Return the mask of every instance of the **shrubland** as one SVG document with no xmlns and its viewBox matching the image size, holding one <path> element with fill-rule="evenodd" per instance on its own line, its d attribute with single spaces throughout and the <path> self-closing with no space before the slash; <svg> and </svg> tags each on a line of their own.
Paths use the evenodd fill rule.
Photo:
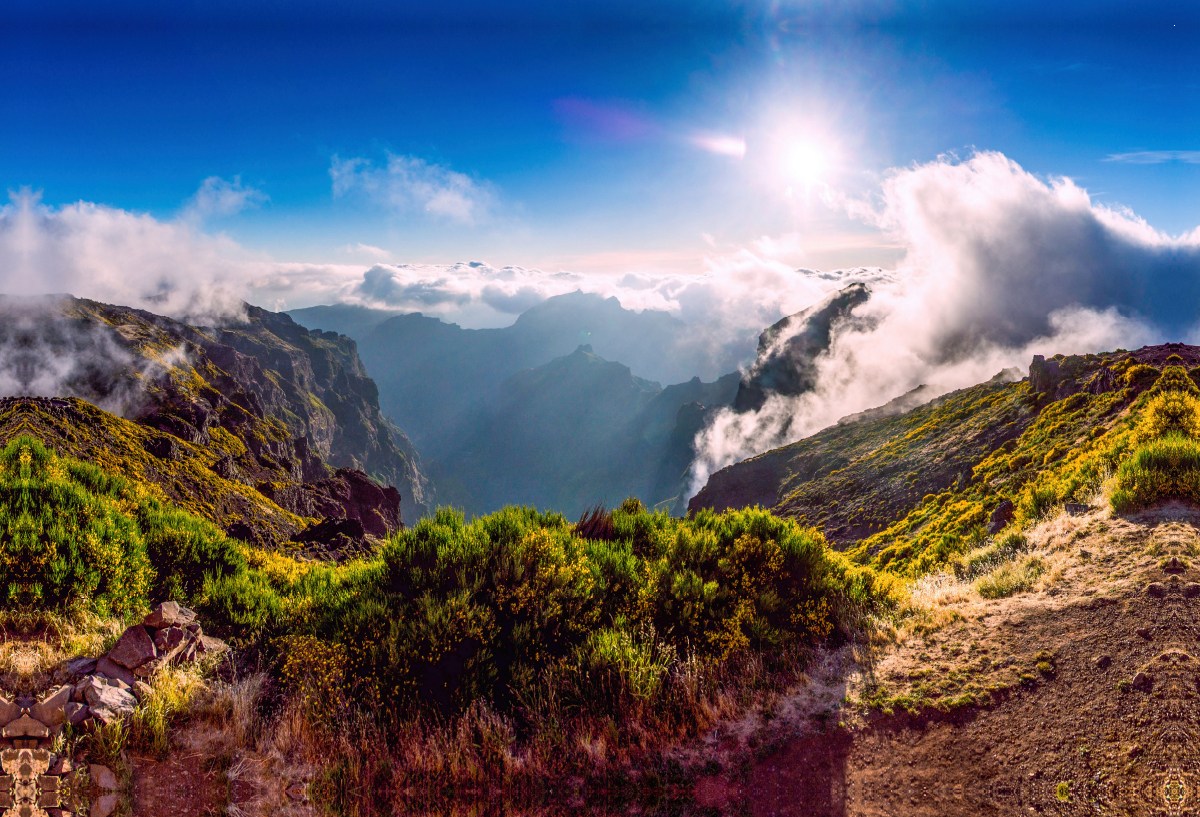
<svg viewBox="0 0 1200 817">
<path fill-rule="evenodd" d="M 514 506 L 472 520 L 448 508 L 389 538 L 372 555 L 340 564 L 306 560 L 282 550 L 266 552 L 229 537 L 213 524 L 164 503 L 144 486 L 84 462 L 57 456 L 32 437 L 16 437 L 0 453 L 0 530 L 4 530 L 0 583 L 6 604 L 64 633 L 64 643 L 91 644 L 77 629 L 114 633 L 140 616 L 152 601 L 174 599 L 197 609 L 206 629 L 241 647 L 240 677 L 259 677 L 262 717 L 301 719 L 309 756 L 335 757 L 315 791 L 344 812 L 379 813 L 491 791 L 499 781 L 505 797 L 535 802 L 555 780 L 583 779 L 578 797 L 639 796 L 680 774 L 664 759 L 667 748 L 797 679 L 813 648 L 854 638 L 868 617 L 888 614 L 904 602 L 902 581 L 831 551 L 821 533 L 757 508 L 681 519 L 649 511 L 633 498 L 611 511 L 599 507 L 574 525 L 559 514 Z M 161 753 L 169 745 L 172 726 L 202 714 L 195 703 L 208 700 L 198 677 L 164 674 L 126 733 L 98 735 L 96 751 L 116 756 L 124 742 Z"/>
</svg>

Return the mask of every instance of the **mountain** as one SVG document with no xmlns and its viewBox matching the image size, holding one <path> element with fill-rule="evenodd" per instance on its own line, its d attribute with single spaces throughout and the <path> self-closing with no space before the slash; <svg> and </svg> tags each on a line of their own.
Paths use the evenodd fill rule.
<svg viewBox="0 0 1200 817">
<path fill-rule="evenodd" d="M 829 350 L 835 325 L 849 319 L 854 309 L 869 299 L 871 290 L 863 283 L 854 283 L 827 297 L 810 308 L 784 318 L 766 329 L 759 337 L 756 360 L 743 376 L 733 407 L 740 413 L 761 409 L 770 395 L 796 396 L 814 388 L 817 376 L 816 357 Z"/>
<path fill-rule="evenodd" d="M 451 433 L 454 446 L 430 465 L 441 499 L 474 512 L 488 511 L 510 503 L 530 504 L 576 515 L 595 503 L 616 504 L 632 494 L 652 504 L 678 495 L 683 474 L 694 455 L 692 445 L 698 417 L 715 406 L 729 404 L 737 385 L 736 373 L 709 384 L 696 379 L 664 389 L 657 383 L 634 376 L 626 365 L 602 359 L 587 345 L 580 345 L 573 353 L 512 375 L 499 386 L 494 401 L 469 413 Z"/>
<path fill-rule="evenodd" d="M 821 527 L 831 542 L 874 564 L 909 568 L 926 564 L 964 537 L 997 532 L 1020 502 L 1084 501 L 1083 482 L 1071 483 L 1064 498 L 1028 492 L 1048 475 L 1074 467 L 1161 376 L 1167 366 L 1191 367 L 1191 378 L 1200 379 L 1200 348 L 1177 343 L 1098 355 L 1035 357 L 1024 379 L 1016 371 L 1002 372 L 987 383 L 941 396 L 919 407 L 869 411 L 797 442 L 718 470 L 689 504 L 689 510 L 741 508 L 760 505 L 781 516 Z"/>
<path fill-rule="evenodd" d="M 93 459 L 109 469 L 157 486 L 164 498 L 248 540 L 273 546 L 300 536 L 322 518 L 352 519 L 363 527 L 360 535 L 382 536 L 422 514 L 426 482 L 411 444 L 381 417 L 375 388 L 348 337 L 299 327 L 290 317 L 247 306 L 243 315 L 216 327 L 195 326 L 138 309 L 58 296 L 38 299 L 5 298 L 0 304 L 0 375 L 11 394 L 56 394 L 66 398 L 48 402 L 10 400 L 3 405 L 4 437 L 35 432 L 67 456 Z"/>
<path fill-rule="evenodd" d="M 370 311 L 360 307 L 326 306 L 295 310 L 288 314 L 308 325 L 347 334 L 358 342 L 359 353 L 379 387 L 381 409 L 407 431 L 418 448 L 428 459 L 440 459 L 456 444 L 452 436 L 469 413 L 498 399 L 501 382 L 518 372 L 569 354 L 581 344 L 590 345 L 599 357 L 624 363 L 637 376 L 662 383 L 679 383 L 696 376 L 713 380 L 734 369 L 753 352 L 749 341 L 727 347 L 714 344 L 707 328 L 689 325 L 665 313 L 651 310 L 636 312 L 622 308 L 617 299 L 579 292 L 552 297 L 521 314 L 513 325 L 498 329 L 466 329 L 417 313 L 391 317 L 375 322 Z"/>
</svg>

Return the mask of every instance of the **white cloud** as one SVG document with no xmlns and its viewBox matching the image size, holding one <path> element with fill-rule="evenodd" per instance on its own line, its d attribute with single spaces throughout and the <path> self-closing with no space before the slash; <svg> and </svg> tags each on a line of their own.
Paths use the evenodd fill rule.
<svg viewBox="0 0 1200 817">
<path fill-rule="evenodd" d="M 374 246 L 361 243 L 343 245 L 340 250 L 345 253 L 351 255 L 365 256 L 377 260 L 382 261 L 391 260 L 392 254 L 390 251 Z"/>
<path fill-rule="evenodd" d="M 1112 154 L 1108 155 L 1103 161 L 1137 164 L 1158 164 L 1175 162 L 1193 164 L 1200 164 L 1200 150 L 1154 150 L 1152 151 L 1140 151 Z"/>
<path fill-rule="evenodd" d="M 1064 178 L 1041 180 L 998 153 L 979 153 L 962 162 L 948 158 L 890 173 L 875 201 L 844 202 L 849 211 L 889 232 L 908 249 L 906 262 L 890 282 L 880 280 L 871 299 L 837 330 L 831 350 L 816 362 L 820 373 L 816 391 L 796 398 L 773 398 L 758 412 L 739 415 L 724 411 L 697 441 L 703 454 L 693 474 L 693 493 L 712 472 L 733 462 L 809 435 L 848 414 L 882 403 L 924 383 L 945 391 L 975 384 L 1008 367 L 1026 368 L 1033 354 L 1096 352 L 1166 340 L 1196 338 L 1200 308 L 1200 230 L 1178 237 L 1166 236 L 1129 212 L 1092 203 L 1086 191 Z"/>
<path fill-rule="evenodd" d="M 335 155 L 329 167 L 334 197 L 360 194 L 395 213 L 405 215 L 423 212 L 452 221 L 470 225 L 489 218 L 497 198 L 491 185 L 437 164 L 429 163 L 418 157 L 389 154 L 386 167 L 375 167 L 369 160 L 362 158 L 342 159 Z"/>
<path fill-rule="evenodd" d="M 729 156 L 736 158 L 744 158 L 746 151 L 746 143 L 743 138 L 725 135 L 709 135 L 692 136 L 691 142 L 696 146 L 711 153 Z"/>
<path fill-rule="evenodd" d="M 239 176 L 235 176 L 231 181 L 215 176 L 205 179 L 196 193 L 186 202 L 181 214 L 182 219 L 199 222 L 212 217 L 228 217 L 247 209 L 258 206 L 267 201 L 269 197 L 260 190 L 243 184 Z"/>
</svg>

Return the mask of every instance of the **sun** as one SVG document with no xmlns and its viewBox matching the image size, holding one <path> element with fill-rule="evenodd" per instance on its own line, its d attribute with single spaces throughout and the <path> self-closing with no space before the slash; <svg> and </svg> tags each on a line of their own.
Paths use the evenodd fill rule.
<svg viewBox="0 0 1200 817">
<path fill-rule="evenodd" d="M 797 142 L 790 145 L 787 151 L 786 158 L 787 167 L 790 173 L 802 180 L 809 183 L 821 180 L 828 171 L 830 166 L 830 152 L 821 146 L 810 142 Z"/>
</svg>

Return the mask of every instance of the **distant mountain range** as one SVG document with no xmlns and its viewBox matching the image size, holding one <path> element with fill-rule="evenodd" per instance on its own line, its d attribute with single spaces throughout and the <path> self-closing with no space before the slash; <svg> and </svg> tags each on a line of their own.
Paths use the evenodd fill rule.
<svg viewBox="0 0 1200 817">
<path fill-rule="evenodd" d="M 512 326 L 499 329 L 467 329 L 416 313 L 402 315 L 355 306 L 335 305 L 289 311 L 300 324 L 349 335 L 378 386 L 381 409 L 410 436 L 432 475 L 439 503 L 451 503 L 479 513 L 513 502 L 530 503 L 574 513 L 597 501 L 618 501 L 633 493 L 649 503 L 673 499 L 692 456 L 691 443 L 704 412 L 732 402 L 739 378 L 735 355 L 748 360 L 753 353 L 753 338 L 729 348 L 703 336 L 703 331 L 663 312 L 626 310 L 616 299 L 578 292 L 551 298 L 520 315 Z M 663 390 L 660 382 L 680 382 Z"/>
<path fill-rule="evenodd" d="M 313 307 L 288 313 L 302 324 L 348 335 L 378 386 L 381 410 L 416 444 L 436 492 L 436 501 L 481 514 L 511 503 L 533 504 L 574 515 L 597 502 L 616 503 L 630 495 L 679 513 L 685 512 L 684 477 L 695 456 L 694 439 L 716 409 L 729 405 L 742 412 L 759 408 L 770 393 L 794 395 L 813 388 L 813 359 L 829 348 L 834 325 L 871 297 L 865 284 L 852 284 L 802 312 L 777 322 L 755 338 L 722 347 L 703 331 L 662 312 L 626 310 L 616 299 L 578 292 L 551 298 L 521 314 L 513 325 L 498 329 L 467 329 L 416 313 L 404 314 L 347 305 Z M 743 376 L 739 365 L 755 359 Z"/>
</svg>

